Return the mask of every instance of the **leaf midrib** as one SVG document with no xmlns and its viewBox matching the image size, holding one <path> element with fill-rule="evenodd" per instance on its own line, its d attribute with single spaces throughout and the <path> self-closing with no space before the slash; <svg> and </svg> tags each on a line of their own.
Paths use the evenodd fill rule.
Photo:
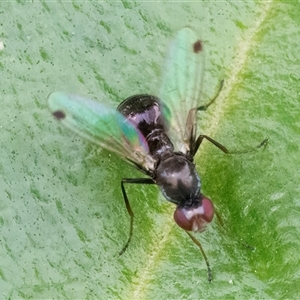
<svg viewBox="0 0 300 300">
<path fill-rule="evenodd" d="M 258 40 L 257 36 L 272 7 L 273 2 L 264 2 L 265 5 L 259 17 L 254 20 L 253 26 L 248 28 L 248 30 L 244 32 L 243 36 L 248 38 L 238 41 L 235 52 L 237 55 L 231 65 L 231 71 L 226 78 L 224 86 L 218 98 L 218 105 L 215 105 L 210 120 L 209 125 L 205 130 L 210 136 L 214 136 L 218 129 L 218 123 L 223 117 L 227 108 L 230 107 L 231 102 L 229 96 L 233 86 L 239 82 L 239 74 L 247 63 L 248 57 L 248 53 L 255 47 Z M 149 251 L 148 260 L 142 271 L 138 272 L 139 276 L 135 282 L 138 282 L 131 289 L 131 294 L 126 297 L 128 299 L 145 299 L 147 294 L 148 286 L 151 281 L 151 271 L 156 265 L 161 252 L 165 247 L 166 242 L 169 242 L 170 233 L 174 223 L 170 217 L 166 222 L 164 228 L 164 237 L 155 247 L 153 251 Z M 202 148 L 201 155 L 205 155 L 205 147 Z"/>
</svg>

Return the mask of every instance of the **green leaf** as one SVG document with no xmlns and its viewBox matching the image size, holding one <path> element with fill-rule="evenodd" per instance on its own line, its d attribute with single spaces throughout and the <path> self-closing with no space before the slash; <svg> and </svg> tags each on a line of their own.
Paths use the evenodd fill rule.
<svg viewBox="0 0 300 300">
<path fill-rule="evenodd" d="M 18 1 L 14 3 L 1 3 L 0 41 L 1 131 L 0 187 L 2 191 L 0 205 L 0 289 L 2 298 L 61 298 L 136 299 L 297 298 L 299 278 L 300 192 L 299 185 L 300 146 L 299 77 L 300 4 L 296 2 L 133 2 L 36 2 Z M 212 199 L 224 223 L 224 229 L 215 219 L 205 233 L 197 234 L 212 266 L 214 281 L 208 284 L 205 263 L 199 251 L 185 233 L 173 223 L 172 215 L 175 207 L 163 199 L 156 186 L 128 186 L 127 191 L 135 216 L 133 240 L 121 258 L 117 255 L 127 239 L 129 223 L 120 187 L 120 178 L 142 176 L 119 158 L 92 145 L 62 128 L 53 120 L 47 107 L 47 97 L 51 91 L 60 90 L 97 100 L 108 99 L 116 104 L 136 93 L 158 93 L 165 56 L 172 37 L 184 26 L 191 26 L 203 38 L 206 54 L 206 68 L 203 104 L 214 95 L 220 81 L 224 78 L 225 84 L 218 99 L 200 118 L 201 131 L 233 150 L 250 148 L 269 138 L 268 147 L 247 154 L 226 155 L 205 141 L 195 159 L 202 179 L 203 193 Z M 240 241 L 255 247 L 254 252 L 244 247 Z"/>
</svg>

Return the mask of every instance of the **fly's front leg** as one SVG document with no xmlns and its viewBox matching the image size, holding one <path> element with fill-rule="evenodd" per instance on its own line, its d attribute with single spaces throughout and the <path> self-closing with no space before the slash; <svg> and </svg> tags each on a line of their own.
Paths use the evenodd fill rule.
<svg viewBox="0 0 300 300">
<path fill-rule="evenodd" d="M 199 248 L 202 255 L 205 261 L 207 268 L 208 277 L 208 281 L 211 282 L 212 280 L 212 271 L 207 257 L 201 244 L 190 232 L 186 231 L 186 232 L 192 240 L 198 247 Z"/>
<path fill-rule="evenodd" d="M 260 144 L 254 147 L 242 150 L 229 150 L 224 146 L 218 142 L 206 135 L 199 135 L 199 136 L 195 142 L 192 153 L 192 155 L 195 155 L 197 151 L 203 140 L 204 139 L 208 140 L 210 142 L 226 154 L 242 154 L 251 152 L 255 151 L 259 148 L 267 145 L 268 141 L 268 139 L 264 139 Z"/>
<path fill-rule="evenodd" d="M 223 229 L 224 230 L 225 230 L 227 234 L 232 236 L 228 230 L 226 229 L 223 221 L 218 211 L 216 210 L 215 209 L 215 214 L 217 218 L 217 220 L 219 224 Z M 255 251 L 255 247 L 252 246 L 239 240 L 239 238 L 235 236 L 234 235 L 233 239 L 244 247 L 252 251 Z"/>
<path fill-rule="evenodd" d="M 126 243 L 123 247 L 121 251 L 120 250 L 119 255 L 121 255 L 124 253 L 128 246 L 131 240 L 133 231 L 133 226 L 134 214 L 132 210 L 131 206 L 128 199 L 124 185 L 125 183 L 134 184 L 155 184 L 155 182 L 150 178 L 123 178 L 121 181 L 121 188 L 123 196 L 123 197 L 127 211 L 130 217 L 130 226 L 128 239 Z"/>
</svg>

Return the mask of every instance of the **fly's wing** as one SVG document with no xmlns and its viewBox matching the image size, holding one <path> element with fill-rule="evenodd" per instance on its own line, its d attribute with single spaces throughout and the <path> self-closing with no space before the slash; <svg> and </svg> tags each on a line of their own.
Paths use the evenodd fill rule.
<svg viewBox="0 0 300 300">
<path fill-rule="evenodd" d="M 176 151 L 181 151 L 186 154 L 193 145 L 196 138 L 197 107 L 200 106 L 199 101 L 203 78 L 204 64 L 204 57 L 202 43 L 191 29 L 187 28 L 182 28 L 177 34 L 171 46 L 164 71 L 160 96 L 161 101 L 167 106 L 161 106 L 166 122 L 170 124 L 169 135 L 174 145 Z"/>
<path fill-rule="evenodd" d="M 154 162 L 148 154 L 149 152 L 148 145 L 140 131 L 121 114 L 114 109 L 106 105 L 74 95 L 68 95 L 61 92 L 54 92 L 49 95 L 48 100 L 49 106 L 52 113 L 55 118 L 73 131 L 104 148 L 116 153 L 123 158 L 136 165 L 138 165 L 147 171 L 153 169 Z"/>
</svg>

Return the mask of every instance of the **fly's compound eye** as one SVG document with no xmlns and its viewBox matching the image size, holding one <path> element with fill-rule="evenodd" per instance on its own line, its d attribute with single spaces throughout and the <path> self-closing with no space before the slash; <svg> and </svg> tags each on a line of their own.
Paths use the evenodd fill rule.
<svg viewBox="0 0 300 300">
<path fill-rule="evenodd" d="M 198 232 L 204 231 L 206 224 L 211 222 L 213 218 L 214 212 L 214 208 L 211 200 L 203 196 L 202 198 L 202 202 L 199 206 L 190 208 L 177 207 L 174 213 L 174 219 L 178 226 L 187 231 L 191 231 Z"/>
</svg>

